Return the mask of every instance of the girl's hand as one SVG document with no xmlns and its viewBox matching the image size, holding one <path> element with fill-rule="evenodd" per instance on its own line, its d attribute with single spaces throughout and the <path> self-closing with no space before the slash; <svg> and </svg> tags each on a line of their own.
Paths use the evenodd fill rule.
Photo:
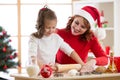
<svg viewBox="0 0 120 80">
<path fill-rule="evenodd" d="M 89 61 L 84 65 L 82 67 L 80 71 L 82 73 L 88 72 L 92 72 L 94 69 L 96 64 L 96 60 L 94 59 L 92 59 Z"/>
<path fill-rule="evenodd" d="M 57 70 L 56 64 L 49 63 L 49 66 L 52 68 L 53 72 L 56 72 Z"/>
</svg>

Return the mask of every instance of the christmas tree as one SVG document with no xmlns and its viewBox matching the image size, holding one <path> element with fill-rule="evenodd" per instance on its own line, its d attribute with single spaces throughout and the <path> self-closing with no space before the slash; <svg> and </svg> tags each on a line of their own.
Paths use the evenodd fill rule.
<svg viewBox="0 0 120 80">
<path fill-rule="evenodd" d="M 11 39 L 10 38 L 10 34 L 9 36 L 5 30 L 4 30 L 2 26 L 0 26 L 0 71 L 4 72 L 8 72 L 8 69 L 12 68 L 15 67 L 13 68 L 17 67 L 18 63 L 18 61 L 15 61 L 15 59 L 17 56 L 16 50 L 12 48 L 11 44 L 10 46 Z"/>
</svg>

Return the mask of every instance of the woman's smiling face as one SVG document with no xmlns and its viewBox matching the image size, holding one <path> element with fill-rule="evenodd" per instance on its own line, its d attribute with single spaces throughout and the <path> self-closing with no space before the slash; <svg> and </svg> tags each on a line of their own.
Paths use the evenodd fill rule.
<svg viewBox="0 0 120 80">
<path fill-rule="evenodd" d="M 87 30 L 87 28 L 84 23 L 84 21 L 82 17 L 78 17 L 74 18 L 74 19 L 71 25 L 71 31 L 73 35 L 80 35 L 84 34 Z"/>
</svg>

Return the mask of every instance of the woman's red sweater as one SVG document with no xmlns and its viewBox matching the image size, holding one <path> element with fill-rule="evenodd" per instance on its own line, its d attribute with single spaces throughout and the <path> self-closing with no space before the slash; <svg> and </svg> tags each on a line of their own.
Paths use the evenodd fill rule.
<svg viewBox="0 0 120 80">
<path fill-rule="evenodd" d="M 68 32 L 64 29 L 59 29 L 57 32 L 64 40 L 66 42 L 75 50 L 83 61 L 86 62 L 88 58 L 88 54 L 90 50 L 94 55 L 97 63 L 96 64 L 96 65 L 100 65 L 102 66 L 107 65 L 108 61 L 108 60 L 107 56 L 105 52 L 102 48 L 97 38 L 95 37 L 92 38 L 89 42 L 87 41 L 83 41 L 79 39 L 79 36 L 76 36 L 72 35 L 70 31 Z M 76 63 L 73 59 L 69 57 L 61 51 L 59 50 L 56 56 L 56 61 L 61 64 L 74 64 Z"/>
</svg>

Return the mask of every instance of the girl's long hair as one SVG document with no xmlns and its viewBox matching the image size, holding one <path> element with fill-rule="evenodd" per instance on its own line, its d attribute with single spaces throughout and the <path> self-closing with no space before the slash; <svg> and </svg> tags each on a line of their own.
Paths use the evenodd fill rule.
<svg viewBox="0 0 120 80">
<path fill-rule="evenodd" d="M 44 34 L 45 30 L 45 22 L 46 20 L 50 20 L 57 19 L 55 12 L 50 9 L 46 7 L 45 7 L 41 9 L 40 10 L 38 14 L 37 22 L 36 26 L 37 32 L 33 33 L 32 35 L 36 37 L 37 38 L 42 38 Z"/>
</svg>

